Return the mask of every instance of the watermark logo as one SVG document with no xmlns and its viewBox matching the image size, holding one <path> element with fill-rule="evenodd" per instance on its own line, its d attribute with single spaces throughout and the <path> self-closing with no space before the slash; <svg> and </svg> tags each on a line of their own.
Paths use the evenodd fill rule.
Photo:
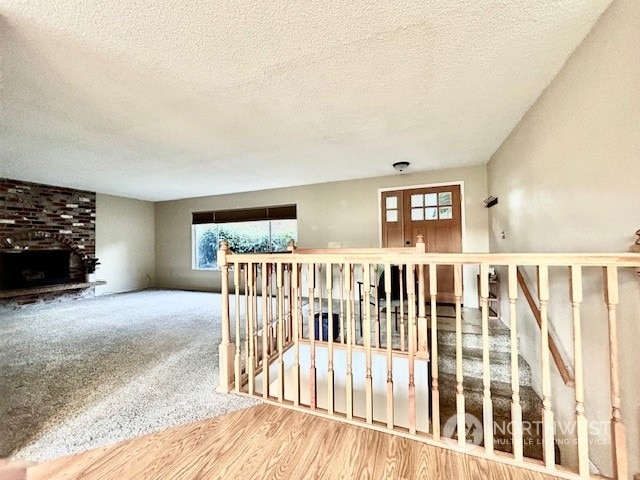
<svg viewBox="0 0 640 480">
<path fill-rule="evenodd" d="M 459 446 L 458 439 L 462 434 L 465 439 L 465 446 L 461 448 L 466 452 L 472 451 L 483 443 L 484 433 L 482 421 L 470 413 L 465 413 L 463 417 L 464 425 L 464 432 L 460 432 L 458 425 L 458 418 L 457 413 L 448 418 L 442 430 L 443 441 L 451 445 Z M 510 451 L 516 429 L 516 425 L 509 421 L 494 421 L 492 425 L 494 447 L 500 449 L 506 448 Z M 525 421 L 518 423 L 523 445 L 542 447 L 543 443 L 543 425 L 541 421 Z M 554 422 L 554 441 L 557 446 L 576 445 L 578 441 L 575 421 Z M 604 421 L 590 421 L 588 425 L 589 445 L 611 445 L 611 435 L 610 422 Z"/>
<path fill-rule="evenodd" d="M 470 451 L 481 445 L 483 438 L 483 429 L 481 421 L 473 415 L 465 412 L 464 417 L 464 432 L 460 432 L 458 426 L 458 419 L 457 415 L 454 415 L 449 418 L 444 425 L 442 432 L 446 443 L 458 445 L 458 437 L 462 434 L 465 439 L 465 444 L 464 451 Z"/>
</svg>

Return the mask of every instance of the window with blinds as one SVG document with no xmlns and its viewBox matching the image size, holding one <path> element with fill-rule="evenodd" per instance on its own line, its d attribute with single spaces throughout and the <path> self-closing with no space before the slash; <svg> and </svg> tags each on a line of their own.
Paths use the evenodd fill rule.
<svg viewBox="0 0 640 480">
<path fill-rule="evenodd" d="M 234 253 L 242 253 L 275 252 L 285 251 L 290 240 L 297 241 L 297 210 L 296 205 L 279 206 L 197 212 L 192 212 L 192 269 L 204 270 L 217 268 L 217 250 L 221 241 L 226 240 Z"/>
</svg>

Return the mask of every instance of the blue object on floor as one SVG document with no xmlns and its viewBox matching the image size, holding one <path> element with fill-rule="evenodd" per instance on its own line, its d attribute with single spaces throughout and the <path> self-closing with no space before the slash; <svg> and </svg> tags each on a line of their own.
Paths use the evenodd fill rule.
<svg viewBox="0 0 640 480">
<path fill-rule="evenodd" d="M 320 337 L 320 330 L 319 313 L 314 314 L 314 339 L 322 341 L 328 341 L 329 333 L 328 312 L 322 312 L 322 337 Z M 337 340 L 339 337 L 339 314 L 333 312 L 332 316 L 333 324 L 333 341 Z"/>
</svg>

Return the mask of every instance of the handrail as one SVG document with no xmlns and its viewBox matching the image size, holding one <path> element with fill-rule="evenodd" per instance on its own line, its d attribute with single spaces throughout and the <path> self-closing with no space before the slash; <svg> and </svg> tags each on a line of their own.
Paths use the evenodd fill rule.
<svg viewBox="0 0 640 480">
<path fill-rule="evenodd" d="M 571 387 L 575 387 L 575 380 L 569 370 L 568 366 L 563 359 L 551 332 L 549 330 L 549 349 L 552 357 L 565 385 Z M 535 301 L 522 272 L 521 268 L 517 267 L 517 277 L 518 283 L 524 294 L 531 311 L 535 318 L 539 328 L 541 328 L 542 323 L 540 310 Z"/>
<path fill-rule="evenodd" d="M 443 446 L 467 451 L 468 439 L 449 430 L 467 431 L 467 414 L 478 415 L 481 436 L 472 440 L 484 445 L 467 453 L 573 479 L 590 477 L 590 442 L 585 400 L 583 359 L 592 353 L 582 342 L 581 325 L 603 315 L 603 309 L 581 316 L 586 292 L 591 300 L 595 292 L 583 289 L 583 273 L 593 276 L 597 266 L 606 278 L 600 299 L 605 302 L 610 350 L 607 358 L 596 357 L 608 364 L 611 387 L 605 394 L 611 394 L 611 458 L 616 480 L 628 478 L 626 434 L 622 419 L 618 338 L 619 271 L 627 267 L 640 268 L 640 253 L 426 253 L 424 239 L 419 236 L 414 247 L 399 249 L 292 249 L 286 254 L 233 254 L 224 241 L 217 255 L 221 278 L 222 339 L 219 348 L 219 392 L 230 391 L 348 422 L 355 423 Z M 558 266 L 570 268 L 568 283 L 573 327 L 573 374 L 561 354 L 549 328 L 550 274 Z M 539 368 L 541 406 L 521 398 L 521 385 L 534 374 L 518 364 L 518 320 L 530 308 L 540 328 L 539 349 Z M 391 267 L 398 264 L 398 280 L 409 301 L 400 303 L 400 330 L 394 333 L 391 309 L 356 311 L 357 281 L 369 285 L 383 264 L 387 305 L 391 305 Z M 507 355 L 503 339 L 492 338 L 489 317 L 489 266 L 507 267 L 510 331 Z M 462 291 L 464 265 L 480 268 L 480 314 L 481 356 L 475 338 L 472 352 L 464 349 Z M 567 470 L 556 464 L 554 420 L 558 408 L 564 416 L 568 407 L 575 412 L 578 466 Z M 441 309 L 437 299 L 443 282 L 454 290 L 455 338 L 447 337 L 446 349 L 438 350 Z M 556 387 L 551 378 L 552 358 L 566 385 L 573 385 L 573 405 L 554 403 Z M 537 267 L 537 291 L 534 296 L 518 267 Z M 512 428 L 497 428 L 496 419 L 507 417 Z M 467 375 L 483 382 L 481 392 L 478 383 L 465 384 Z M 518 300 L 521 287 L 529 307 Z M 504 456 L 503 449 L 513 446 L 513 455 Z M 370 292 L 365 288 L 364 304 L 369 304 Z M 532 458 L 543 458 L 543 464 L 532 462 Z M 540 429 L 524 428 L 539 423 Z M 308 292 L 308 307 L 302 305 Z M 439 364 L 439 356 L 448 360 Z M 510 383 L 511 401 L 507 398 Z"/>
<path fill-rule="evenodd" d="M 386 252 L 382 249 L 364 249 L 363 253 L 359 253 L 360 249 L 350 249 L 346 251 L 335 249 L 326 253 L 307 253 L 303 250 L 294 253 L 304 255 L 304 263 L 321 263 L 325 262 L 342 263 L 380 263 L 427 264 L 431 263 L 442 264 L 476 264 L 503 265 L 514 263 L 523 266 L 565 266 L 580 265 L 586 267 L 601 267 L 605 266 L 628 267 L 640 267 L 640 253 L 615 253 L 611 254 L 593 253 L 416 253 L 413 248 L 411 253 Z M 299 262 L 299 258 L 289 254 L 242 254 L 226 253 L 228 263 L 294 263 Z"/>
</svg>

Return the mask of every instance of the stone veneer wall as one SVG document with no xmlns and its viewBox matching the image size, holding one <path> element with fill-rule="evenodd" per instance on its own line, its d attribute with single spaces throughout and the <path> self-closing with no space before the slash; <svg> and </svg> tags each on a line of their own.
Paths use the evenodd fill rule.
<svg viewBox="0 0 640 480">
<path fill-rule="evenodd" d="M 89 256 L 95 255 L 95 228 L 96 194 L 91 192 L 8 179 L 0 177 L 0 248 L 28 247 L 30 249 L 65 248 L 72 250 L 70 272 L 72 282 L 84 282 L 84 273 L 80 257 L 83 253 Z M 38 298 L 25 297 L 17 303 L 32 303 L 40 299 L 50 299 L 55 297 L 49 295 Z M 54 298 L 79 296 L 77 293 L 59 294 Z"/>
</svg>

